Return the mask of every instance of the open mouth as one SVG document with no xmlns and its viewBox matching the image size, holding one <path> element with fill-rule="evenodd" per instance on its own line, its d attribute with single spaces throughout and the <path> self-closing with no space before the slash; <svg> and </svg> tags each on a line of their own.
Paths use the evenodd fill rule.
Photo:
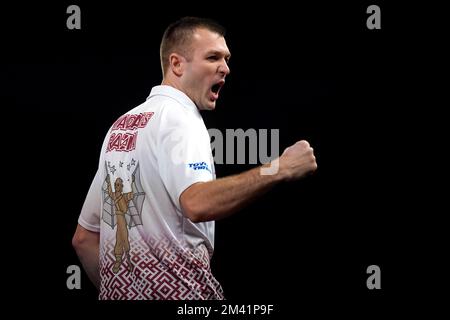
<svg viewBox="0 0 450 320">
<path fill-rule="evenodd" d="M 225 80 L 220 80 L 220 81 L 214 84 L 211 88 L 212 96 L 211 100 L 213 101 L 218 99 L 219 93 L 221 89 L 225 83 Z"/>
</svg>

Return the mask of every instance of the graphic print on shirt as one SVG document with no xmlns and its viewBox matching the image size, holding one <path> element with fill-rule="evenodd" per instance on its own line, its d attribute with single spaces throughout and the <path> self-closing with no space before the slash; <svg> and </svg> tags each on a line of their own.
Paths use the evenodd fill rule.
<svg viewBox="0 0 450 320">
<path fill-rule="evenodd" d="M 127 226 L 130 229 L 138 225 L 142 225 L 142 209 L 145 197 L 145 193 L 141 185 L 139 165 L 133 158 L 130 163 L 125 166 L 129 172 L 134 165 L 135 167 L 131 175 L 131 191 L 126 193 L 123 192 L 125 177 L 119 177 L 119 174 L 115 174 L 117 170 L 115 166 L 105 162 L 105 179 L 102 187 L 103 205 L 102 220 L 113 228 L 117 227 L 114 249 L 115 262 L 112 269 L 112 273 L 118 273 L 122 264 L 124 254 L 127 261 L 127 268 L 130 272 L 134 271 L 130 256 L 130 245 Z M 120 161 L 118 166 L 123 167 L 124 163 Z M 114 192 L 111 184 L 114 183 Z"/>
<path fill-rule="evenodd" d="M 132 261 L 136 261 L 133 272 L 120 272 L 116 274 L 112 273 L 110 267 L 116 261 L 112 254 L 114 246 L 114 239 L 106 240 L 101 248 L 100 263 L 101 284 L 99 298 L 103 300 L 224 300 L 223 290 L 219 282 L 213 276 L 211 270 L 208 249 L 203 244 L 194 249 L 188 249 L 182 244 L 166 236 L 148 236 L 144 239 L 139 233 L 130 233 L 130 242 L 133 248 Z"/>
</svg>

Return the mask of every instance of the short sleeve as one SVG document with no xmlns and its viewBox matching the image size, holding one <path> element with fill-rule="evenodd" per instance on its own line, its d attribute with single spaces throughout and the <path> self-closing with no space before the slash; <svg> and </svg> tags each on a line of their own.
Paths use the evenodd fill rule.
<svg viewBox="0 0 450 320">
<path fill-rule="evenodd" d="M 100 174 L 100 170 L 98 170 L 92 182 L 87 195 L 80 214 L 78 221 L 79 224 L 86 229 L 93 232 L 100 232 L 100 224 L 101 202 L 101 189 Z"/>
<path fill-rule="evenodd" d="M 158 167 L 161 178 L 175 206 L 181 211 L 179 199 L 183 191 L 191 185 L 198 182 L 206 182 L 214 179 L 210 140 L 208 132 L 200 115 L 193 114 L 192 110 L 188 110 L 183 106 L 172 104 L 174 105 L 166 105 L 162 113 L 160 134 L 158 136 Z"/>
</svg>

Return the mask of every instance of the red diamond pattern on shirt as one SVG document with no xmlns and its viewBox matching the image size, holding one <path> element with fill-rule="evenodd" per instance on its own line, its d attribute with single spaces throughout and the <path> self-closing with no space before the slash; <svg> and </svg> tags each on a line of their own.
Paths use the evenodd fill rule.
<svg viewBox="0 0 450 320">
<path fill-rule="evenodd" d="M 128 268 L 128 262 L 125 258 L 118 273 L 114 274 L 112 270 L 115 260 L 113 253 L 114 239 L 106 242 L 106 246 L 102 248 L 101 253 L 100 270 L 101 278 L 100 299 L 105 300 L 223 300 L 223 291 L 219 283 L 212 274 L 209 263 L 209 255 L 205 246 L 200 246 L 195 250 L 184 249 L 180 244 L 176 245 L 165 239 L 149 239 L 145 242 L 141 239 L 135 239 L 131 241 L 131 249 L 130 254 L 133 267 L 132 273 Z"/>
</svg>

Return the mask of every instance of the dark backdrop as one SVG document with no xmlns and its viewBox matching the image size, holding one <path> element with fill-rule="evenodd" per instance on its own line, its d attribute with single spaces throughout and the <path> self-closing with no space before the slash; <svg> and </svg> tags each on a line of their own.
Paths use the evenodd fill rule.
<svg viewBox="0 0 450 320">
<path fill-rule="evenodd" d="M 418 262 L 417 252 L 424 253 L 421 232 L 414 228 L 422 222 L 411 212 L 421 207 L 416 190 L 417 180 L 411 158 L 414 141 L 419 142 L 423 131 L 416 131 L 422 115 L 410 108 L 416 92 L 412 79 L 418 69 L 412 67 L 410 32 L 421 38 L 420 29 L 411 29 L 398 20 L 406 15 L 405 9 L 378 3 L 382 11 L 382 30 L 368 30 L 366 8 L 373 3 L 343 4 L 319 2 L 315 5 L 280 3 L 251 5 L 204 2 L 192 4 L 160 4 L 160 8 L 130 2 L 94 4 L 80 1 L 82 30 L 67 30 L 66 25 L 68 2 L 57 4 L 20 4 L 4 8 L 2 24 L 4 46 L 2 57 L 3 152 L 5 185 L 13 186 L 13 214 L 4 213 L 13 236 L 7 236 L 8 255 L 4 256 L 4 264 L 15 271 L 8 279 L 10 295 L 23 301 L 60 303 L 72 310 L 79 310 L 78 306 L 98 306 L 94 289 L 83 273 L 81 290 L 66 289 L 66 266 L 80 264 L 70 244 L 79 213 L 96 167 L 103 137 L 112 122 L 123 113 L 144 101 L 152 86 L 160 84 L 159 41 L 167 24 L 184 15 L 204 16 L 216 19 L 227 28 L 227 43 L 232 53 L 231 72 L 215 111 L 203 113 L 207 128 L 280 129 L 280 151 L 298 140 L 307 139 L 314 148 L 319 168 L 315 175 L 302 181 L 280 185 L 238 214 L 217 223 L 213 270 L 230 302 L 275 304 L 278 314 L 301 313 L 308 309 L 318 313 L 364 308 L 362 315 L 392 304 L 426 280 L 419 277 L 411 283 L 411 266 Z M 366 268 L 373 263 L 382 269 L 382 289 L 369 291 L 366 286 Z M 253 165 L 216 165 L 217 177 L 242 172 Z M 144 310 L 155 310 L 162 306 L 154 303 Z M 175 314 L 169 307 L 165 315 Z"/>
</svg>

